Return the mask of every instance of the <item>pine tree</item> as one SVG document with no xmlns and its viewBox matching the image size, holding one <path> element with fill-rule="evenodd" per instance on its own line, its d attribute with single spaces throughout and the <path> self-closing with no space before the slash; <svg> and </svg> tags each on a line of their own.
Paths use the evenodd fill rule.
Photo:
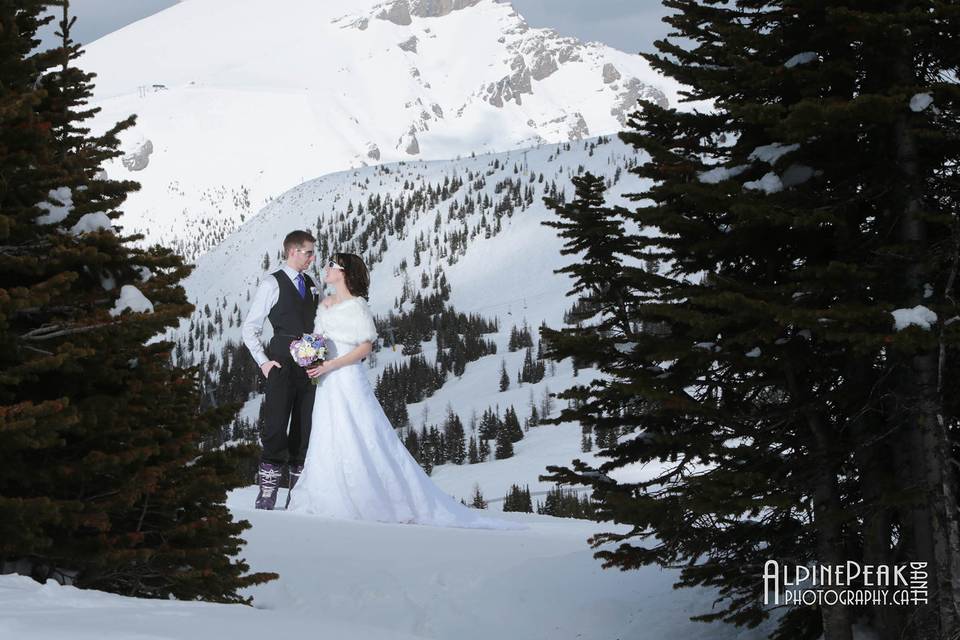
<svg viewBox="0 0 960 640">
<path fill-rule="evenodd" d="M 459 417 L 449 408 L 448 413 L 444 426 L 444 442 L 446 459 L 451 462 L 459 465 L 464 463 L 466 454 L 465 447 L 465 433 Z"/>
<path fill-rule="evenodd" d="M 508 493 L 504 498 L 503 509 L 504 512 L 521 512 L 532 513 L 533 509 L 530 492 L 528 486 L 522 489 L 517 485 L 513 483 Z"/>
<path fill-rule="evenodd" d="M 592 451 L 593 445 L 591 434 L 589 432 L 583 431 L 581 439 L 581 452 L 588 452 Z"/>
<path fill-rule="evenodd" d="M 40 15 L 48 3 L 0 0 L 0 273 L 0 436 L 4 463 L 0 469 L 0 570 L 131 595 L 243 602 L 238 590 L 268 580 L 274 574 L 246 574 L 248 566 L 236 557 L 247 522 L 234 522 L 225 505 L 226 490 L 244 482 L 237 474 L 238 456 L 250 450 L 203 452 L 200 442 L 230 420 L 230 410 L 200 413 L 197 371 L 170 366 L 171 343 L 146 341 L 176 325 L 192 311 L 178 282 L 190 271 L 180 258 L 162 247 L 136 248 L 137 236 L 123 237 L 112 224 L 126 195 L 136 184 L 102 179 L 101 162 L 119 155 L 117 134 L 133 124 L 132 117 L 96 137 L 83 125 L 96 111 L 85 108 L 92 78 L 72 65 L 80 50 L 71 40 L 66 2 L 60 24 L 61 48 L 33 55 Z"/>
<path fill-rule="evenodd" d="M 534 427 L 538 425 L 540 420 L 538 411 L 536 405 L 534 404 L 531 409 L 531 414 L 525 422 L 525 427 L 524 431 L 528 431 L 530 427 Z"/>
<path fill-rule="evenodd" d="M 468 452 L 467 460 L 469 464 L 478 464 L 481 460 L 477 443 L 476 437 L 472 434 L 469 439 Z"/>
<path fill-rule="evenodd" d="M 501 365 L 501 369 L 499 385 L 499 390 L 502 392 L 507 390 L 510 385 L 510 381 L 506 369 L 505 361 L 502 360 Z"/>
<path fill-rule="evenodd" d="M 479 485 L 475 484 L 473 496 L 471 506 L 477 509 L 487 509 L 488 505 L 481 492 Z"/>
<path fill-rule="evenodd" d="M 485 439 L 481 439 L 478 444 L 478 456 L 480 462 L 484 462 L 488 460 L 490 456 L 490 448 L 489 441 Z"/>
<path fill-rule="evenodd" d="M 517 442 L 523 439 L 523 431 L 520 425 L 518 417 L 515 410 L 512 405 L 505 411 L 503 423 L 503 429 L 512 442 Z"/>
<path fill-rule="evenodd" d="M 960 146 L 957 76 L 960 52 L 953 43 L 960 27 L 956 3 L 852 2 L 667 0 L 677 14 L 668 20 L 689 45 L 662 40 L 650 64 L 691 89 L 689 99 L 711 101 L 715 111 L 682 112 L 644 101 L 622 137 L 645 152 L 634 171 L 647 185 L 634 212 L 603 205 L 603 182 L 589 175 L 575 179 L 574 201 L 551 200 L 565 252 L 579 258 L 563 271 L 574 279 L 573 292 L 597 310 L 595 323 L 543 332 L 550 358 L 596 363 L 605 380 L 576 387 L 560 396 L 574 402 L 563 414 L 600 433 L 625 435 L 597 470 L 577 461 L 571 470 L 551 467 L 551 479 L 593 486 L 598 518 L 632 525 L 634 533 L 597 535 L 592 545 L 616 544 L 597 553 L 607 566 L 630 568 L 652 563 L 682 567 L 681 586 L 710 585 L 720 589 L 722 607 L 694 618 L 752 626 L 765 619 L 760 568 L 769 557 L 801 564 L 926 562 L 930 571 L 931 601 L 903 607 L 826 605 L 791 609 L 779 619 L 777 637 L 849 640 L 857 616 L 881 639 L 955 637 L 960 631 L 960 537 L 953 458 L 960 403 L 947 389 L 957 375 L 960 338 L 955 286 L 960 240 L 956 183 Z M 670 461 L 671 474 L 648 482 L 616 483 L 607 474 L 628 464 Z M 896 325 L 907 309 L 926 318 L 910 326 Z M 657 535 L 656 548 L 632 538 L 640 532 Z M 655 270 L 636 267 L 653 261 L 671 268 Z M 627 235 L 627 224 L 653 233 Z"/>
<path fill-rule="evenodd" d="M 513 441 L 511 431 L 502 423 L 497 433 L 495 453 L 498 460 L 512 457 L 514 452 L 513 449 Z"/>
</svg>

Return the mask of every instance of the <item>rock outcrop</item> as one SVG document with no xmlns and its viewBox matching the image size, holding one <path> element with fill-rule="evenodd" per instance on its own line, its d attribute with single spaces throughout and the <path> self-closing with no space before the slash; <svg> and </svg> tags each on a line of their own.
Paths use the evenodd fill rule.
<svg viewBox="0 0 960 640">
<path fill-rule="evenodd" d="M 654 87 L 645 84 L 636 78 L 631 77 L 625 82 L 623 91 L 618 95 L 617 100 L 610 112 L 625 127 L 629 115 L 637 109 L 637 102 L 641 98 L 654 102 L 664 108 L 668 107 L 668 100 L 662 91 Z"/>
<path fill-rule="evenodd" d="M 621 78 L 621 74 L 612 63 L 606 63 L 602 70 L 602 76 L 605 84 L 611 84 Z"/>
</svg>

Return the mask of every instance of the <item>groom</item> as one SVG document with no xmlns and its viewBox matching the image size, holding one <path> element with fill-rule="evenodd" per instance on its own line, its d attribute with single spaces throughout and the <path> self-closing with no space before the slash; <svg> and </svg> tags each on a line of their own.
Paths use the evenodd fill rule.
<svg viewBox="0 0 960 640">
<path fill-rule="evenodd" d="M 302 471 L 309 439 L 315 390 L 304 369 L 295 363 L 289 351 L 290 342 L 312 331 L 319 297 L 315 283 L 304 273 L 315 260 L 315 239 L 309 232 L 297 230 L 288 234 L 283 241 L 285 263 L 282 268 L 264 279 L 257 290 L 242 326 L 243 341 L 253 356 L 266 379 L 264 407 L 264 426 L 261 434 L 262 452 L 258 473 L 259 492 L 255 504 L 257 509 L 273 510 L 284 463 L 288 465 L 289 487 L 293 488 Z M 265 320 L 269 320 L 274 331 L 265 352 L 260 338 Z"/>
</svg>

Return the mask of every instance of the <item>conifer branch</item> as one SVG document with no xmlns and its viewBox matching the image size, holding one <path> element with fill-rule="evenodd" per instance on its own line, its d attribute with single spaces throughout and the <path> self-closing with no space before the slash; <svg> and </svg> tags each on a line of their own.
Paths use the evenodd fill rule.
<svg viewBox="0 0 960 640">
<path fill-rule="evenodd" d="M 36 341 L 47 340 L 68 335 L 84 333 L 106 327 L 115 326 L 119 322 L 108 322 L 78 327 L 74 327 L 66 328 L 62 325 L 56 325 L 41 327 L 20 336 L 21 340 Z"/>
<path fill-rule="evenodd" d="M 11 256 L 16 256 L 32 254 L 38 249 L 45 248 L 51 246 L 50 241 L 40 241 L 38 242 L 28 243 L 20 245 L 0 245 L 0 255 Z"/>
</svg>

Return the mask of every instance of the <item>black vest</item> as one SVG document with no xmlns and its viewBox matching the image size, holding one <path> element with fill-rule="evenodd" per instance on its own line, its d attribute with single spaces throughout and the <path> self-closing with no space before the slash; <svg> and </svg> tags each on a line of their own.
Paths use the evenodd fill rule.
<svg viewBox="0 0 960 640">
<path fill-rule="evenodd" d="M 311 292 L 315 285 L 311 278 L 304 274 L 306 294 L 302 299 L 295 285 L 282 269 L 272 274 L 279 286 L 279 295 L 277 301 L 268 314 L 268 318 L 275 333 L 268 347 L 268 355 L 271 359 L 281 361 L 293 361 L 288 349 L 290 342 L 301 337 L 305 333 L 312 333 L 319 299 Z"/>
</svg>

